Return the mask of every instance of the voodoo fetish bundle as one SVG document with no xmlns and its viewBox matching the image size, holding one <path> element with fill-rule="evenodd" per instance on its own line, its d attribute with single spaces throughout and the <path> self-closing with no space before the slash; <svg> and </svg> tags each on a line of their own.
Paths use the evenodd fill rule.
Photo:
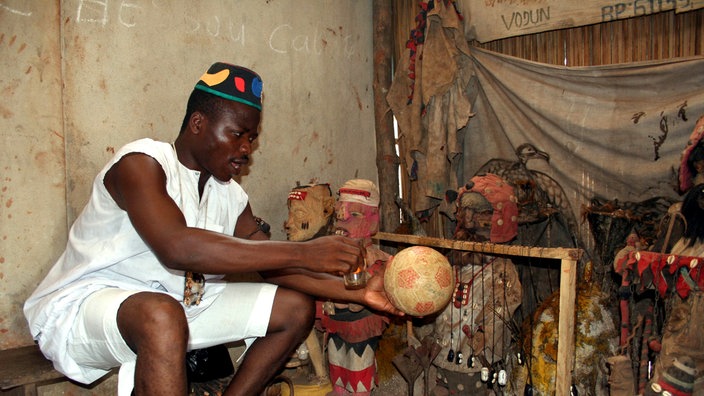
<svg viewBox="0 0 704 396">
<path fill-rule="evenodd" d="M 704 297 L 701 290 L 704 286 L 704 274 L 701 257 L 684 256 L 643 251 L 631 251 L 617 258 L 614 263 L 615 271 L 621 275 L 622 280 L 619 292 L 621 320 L 620 347 L 625 351 L 630 348 L 633 359 L 638 362 L 634 376 L 638 393 L 666 391 L 674 395 L 692 395 L 695 379 L 704 371 L 704 342 L 699 334 L 703 324 Z M 649 290 L 655 291 L 653 298 L 643 298 L 639 308 L 633 300 Z M 658 312 L 667 307 L 667 313 Z"/>
</svg>

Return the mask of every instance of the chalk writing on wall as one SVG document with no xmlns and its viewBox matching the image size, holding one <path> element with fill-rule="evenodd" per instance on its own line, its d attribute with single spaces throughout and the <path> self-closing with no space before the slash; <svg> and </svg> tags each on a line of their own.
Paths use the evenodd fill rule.
<svg viewBox="0 0 704 396">
<path fill-rule="evenodd" d="M 185 17 L 185 29 L 188 34 L 204 34 L 210 37 L 223 37 L 234 43 L 238 43 L 245 47 L 246 42 L 245 27 L 243 24 L 235 24 L 232 20 L 220 18 L 221 17 L 215 16 L 206 20 L 200 20 L 193 16 L 189 15 Z"/>
<path fill-rule="evenodd" d="M 184 15 L 182 23 L 173 24 L 173 33 L 176 34 L 178 30 L 187 35 L 203 35 L 208 37 L 224 39 L 243 47 L 252 41 L 252 45 L 264 45 L 275 54 L 286 54 L 294 52 L 304 53 L 308 55 L 320 55 L 336 46 L 343 56 L 350 58 L 355 52 L 351 34 L 342 34 L 340 30 L 324 29 L 313 27 L 311 31 L 302 31 L 296 26 L 285 23 L 273 27 L 268 34 L 251 37 L 245 23 L 234 19 L 227 15 L 205 16 L 194 14 Z M 137 28 L 142 24 L 150 24 L 155 15 L 164 7 L 154 0 L 146 2 L 122 0 L 118 1 L 102 0 L 80 0 L 77 5 L 75 18 L 77 23 L 99 25 L 105 27 L 113 24 L 125 28 Z"/>
<path fill-rule="evenodd" d="M 0 2 L 0 9 L 4 10 L 16 15 L 25 16 L 31 16 L 32 12 L 29 10 L 23 8 L 29 8 L 27 7 L 19 8 L 19 7 L 7 5 L 2 2 Z"/>
</svg>

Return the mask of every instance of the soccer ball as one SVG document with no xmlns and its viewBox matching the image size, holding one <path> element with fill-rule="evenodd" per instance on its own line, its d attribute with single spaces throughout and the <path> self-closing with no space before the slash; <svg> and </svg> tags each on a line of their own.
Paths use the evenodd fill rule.
<svg viewBox="0 0 704 396">
<path fill-rule="evenodd" d="M 446 257 L 434 249 L 423 246 L 413 246 L 404 249 L 399 252 L 387 262 L 384 277 L 384 285 L 387 296 L 395 307 L 411 316 L 427 316 L 442 310 L 450 300 L 454 287 L 454 275 L 451 267 Z"/>
</svg>

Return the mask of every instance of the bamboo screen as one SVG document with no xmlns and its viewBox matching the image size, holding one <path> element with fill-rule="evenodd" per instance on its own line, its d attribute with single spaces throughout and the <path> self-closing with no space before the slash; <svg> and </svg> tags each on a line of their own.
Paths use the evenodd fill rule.
<svg viewBox="0 0 704 396">
<path fill-rule="evenodd" d="M 601 65 L 704 55 L 704 9 L 677 14 L 672 11 L 593 25 L 545 32 L 497 40 L 485 43 L 473 42 L 469 44 L 496 52 L 542 63 L 570 66 L 586 66 Z M 394 0 L 396 59 L 405 46 L 410 30 L 415 27 L 414 19 L 420 9 L 414 1 Z"/>
</svg>

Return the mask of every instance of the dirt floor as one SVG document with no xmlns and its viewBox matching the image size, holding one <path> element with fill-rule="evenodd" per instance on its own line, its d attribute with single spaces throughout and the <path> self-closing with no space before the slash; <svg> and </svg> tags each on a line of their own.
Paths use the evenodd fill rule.
<svg viewBox="0 0 704 396">
<path fill-rule="evenodd" d="M 380 382 L 379 386 L 371 392 L 371 396 L 405 396 L 410 394 L 407 382 L 397 373 Z M 231 377 L 227 377 L 222 379 L 203 383 L 197 383 L 191 384 L 191 389 L 190 396 L 220 396 L 227 385 Z M 310 385 L 314 380 L 309 367 L 304 365 L 303 367 L 288 369 L 281 374 L 292 381 L 293 385 Z M 282 381 L 275 384 L 267 396 L 290 395 L 286 383 Z M 424 395 L 424 383 L 421 375 L 415 383 L 413 394 L 417 396 Z M 309 387 L 305 393 L 306 396 L 325 396 L 325 390 L 318 393 L 310 391 Z M 294 390 L 294 396 L 298 394 Z"/>
<path fill-rule="evenodd" d="M 408 384 L 401 375 L 397 372 L 384 376 L 380 380 L 379 386 L 371 391 L 371 396 L 405 396 L 410 394 Z M 303 367 L 295 370 L 287 370 L 284 374 L 290 377 L 294 383 L 301 384 L 310 383 L 311 377 L 308 367 Z M 418 396 L 424 395 L 424 383 L 421 375 L 416 381 L 414 385 L 413 395 Z M 431 382 L 434 382 L 434 377 L 431 377 Z M 324 392 L 323 394 L 315 396 L 324 396 Z"/>
<path fill-rule="evenodd" d="M 400 396 L 409 395 L 409 388 L 408 384 L 401 375 L 397 374 L 380 383 L 378 388 L 375 388 L 372 393 L 372 396 Z M 421 375 L 414 383 L 413 395 L 418 396 L 424 395 L 424 383 Z M 433 389 L 433 378 L 431 375 L 430 383 L 431 381 L 430 388 Z"/>
<path fill-rule="evenodd" d="M 379 386 L 371 391 L 371 396 L 400 396 L 411 395 L 408 384 L 399 372 L 392 362 L 395 357 L 403 353 L 407 347 L 405 335 L 405 323 L 397 324 L 392 323 L 386 330 L 381 340 L 376 354 Z M 316 380 L 312 366 L 309 361 L 301 366 L 284 370 L 281 375 L 290 380 L 295 385 L 301 386 L 315 384 Z M 220 396 L 232 377 L 227 377 L 222 379 L 208 382 L 191 384 L 191 391 L 189 396 Z M 299 392 L 304 396 L 325 396 L 326 390 L 319 390 L 313 385 L 305 388 L 300 392 L 294 391 L 294 396 L 299 396 Z M 425 394 L 425 389 L 423 374 L 421 373 L 414 383 L 413 396 L 421 396 Z M 429 374 L 429 390 L 435 387 L 435 368 L 431 366 Z M 282 390 L 282 396 L 289 396 L 288 387 L 285 381 L 277 383 Z M 239 356 L 241 349 L 234 348 L 230 351 L 234 362 Z M 428 395 L 437 396 L 442 396 L 431 391 Z M 277 393 L 273 392 L 269 396 L 277 396 Z"/>
</svg>

